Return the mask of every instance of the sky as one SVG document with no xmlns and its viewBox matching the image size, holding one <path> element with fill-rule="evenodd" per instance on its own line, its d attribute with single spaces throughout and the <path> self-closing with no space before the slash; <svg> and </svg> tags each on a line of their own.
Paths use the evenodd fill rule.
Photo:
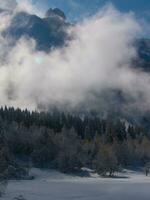
<svg viewBox="0 0 150 200">
<path fill-rule="evenodd" d="M 130 11 L 135 13 L 138 17 L 146 19 L 148 21 L 150 21 L 150 0 L 109 0 L 111 1 L 105 0 L 29 0 L 34 4 L 35 4 L 41 9 L 44 11 L 49 7 L 57 7 L 63 10 L 69 18 L 69 19 L 73 20 L 77 20 L 83 18 L 83 17 L 88 15 L 93 14 L 98 11 L 102 7 L 106 4 L 108 3 L 112 3 L 115 7 L 121 11 L 125 12 L 129 12 Z"/>
</svg>

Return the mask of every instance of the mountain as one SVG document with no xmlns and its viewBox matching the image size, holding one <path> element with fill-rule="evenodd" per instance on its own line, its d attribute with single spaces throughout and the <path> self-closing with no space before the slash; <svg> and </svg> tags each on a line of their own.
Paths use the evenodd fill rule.
<svg viewBox="0 0 150 200">
<path fill-rule="evenodd" d="M 60 16 L 58 17 L 62 18 L 62 20 L 66 20 L 66 16 L 65 16 L 64 12 L 57 8 L 53 9 L 51 8 L 46 12 L 46 16 L 45 14 L 46 18 L 53 17 L 51 16 L 56 17 Z"/>
<path fill-rule="evenodd" d="M 40 50 L 48 51 L 53 47 L 59 47 L 63 45 L 67 39 L 69 39 L 67 32 L 67 28 L 71 25 L 67 22 L 65 14 L 61 10 L 57 8 L 53 9 L 50 8 L 46 13 L 44 18 L 41 18 L 35 15 L 32 15 L 28 13 L 24 12 L 20 12 L 15 15 L 12 20 L 10 25 L 3 33 L 3 37 L 7 37 L 12 40 L 10 41 L 17 42 L 22 36 L 32 38 L 37 42 L 37 49 Z M 137 41 L 136 46 L 138 53 L 138 58 L 134 61 L 134 65 L 139 67 L 147 71 L 150 71 L 150 40 L 148 39 L 141 39 Z"/>
<path fill-rule="evenodd" d="M 150 72 L 150 39 L 141 39 L 137 41 L 138 58 L 136 61 L 136 65 L 141 68 L 141 69 L 145 71 Z"/>
<path fill-rule="evenodd" d="M 69 37 L 67 33 L 67 28 L 72 25 L 67 22 L 66 16 L 63 11 L 57 8 L 53 9 L 51 8 L 47 10 L 47 11 L 44 18 L 41 18 L 36 15 L 32 15 L 26 12 L 20 12 L 15 15 L 12 20 L 8 28 L 3 32 L 3 37 L 7 37 L 11 40 L 13 44 L 17 42 L 22 36 L 35 39 L 37 46 L 36 46 L 38 50 L 48 51 L 52 48 L 56 47 L 60 47 L 65 44 L 65 41 L 70 38 Z M 137 40 L 135 45 L 137 49 L 138 55 L 138 56 L 133 62 L 133 66 L 137 68 L 137 67 L 142 69 L 142 70 L 150 72 L 150 39 L 141 39 Z M 0 10 L 1 13 L 4 10 Z"/>
<path fill-rule="evenodd" d="M 3 32 L 3 36 L 8 38 L 15 43 L 16 42 L 22 37 L 32 38 L 36 40 L 37 44 L 37 49 L 47 51 L 54 47 L 62 46 L 65 42 L 67 38 L 67 27 L 69 27 L 69 23 L 66 21 L 66 17 L 64 13 L 61 10 L 57 9 L 49 9 L 46 13 L 45 17 L 41 18 L 35 15 L 31 15 L 31 14 L 24 12 L 20 12 L 15 15 L 12 20 L 8 28 Z"/>
</svg>

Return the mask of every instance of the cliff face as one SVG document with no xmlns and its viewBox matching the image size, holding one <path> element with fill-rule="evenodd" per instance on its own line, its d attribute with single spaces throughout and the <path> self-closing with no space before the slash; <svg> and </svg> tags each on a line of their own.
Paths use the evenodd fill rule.
<svg viewBox="0 0 150 200">
<path fill-rule="evenodd" d="M 37 17 L 39 16 L 29 14 L 25 12 L 20 12 L 16 14 L 13 18 L 9 27 L 3 32 L 3 36 L 9 38 L 16 44 L 17 40 L 24 36 L 24 37 L 31 38 L 35 39 L 37 44 L 37 49 L 40 50 L 47 51 L 49 50 L 53 47 L 57 47 L 62 46 L 67 38 L 67 34 L 66 32 L 67 28 L 70 24 L 66 22 L 66 18 L 62 11 L 58 9 L 49 9 L 46 13 L 45 17 L 43 18 Z"/>
</svg>

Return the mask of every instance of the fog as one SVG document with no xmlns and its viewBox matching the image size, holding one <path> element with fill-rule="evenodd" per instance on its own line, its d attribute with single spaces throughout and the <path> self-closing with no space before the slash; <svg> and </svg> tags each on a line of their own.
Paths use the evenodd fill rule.
<svg viewBox="0 0 150 200">
<path fill-rule="evenodd" d="M 0 8 L 5 9 L 11 10 L 16 8 L 17 4 L 16 0 L 0 0 Z"/>
<path fill-rule="evenodd" d="M 124 105 L 125 109 L 129 109 L 133 107 L 144 111 L 150 108 L 150 91 L 149 87 L 150 81 L 150 76 L 146 73 L 134 68 L 131 61 L 138 55 L 133 45 L 135 41 L 142 33 L 142 28 L 132 13 L 122 13 L 114 8 L 112 5 L 107 5 L 99 11 L 96 15 L 79 22 L 67 32 L 74 37 L 63 48 L 55 49 L 48 53 L 36 50 L 35 46 L 35 41 L 23 38 L 17 42 L 17 45 L 12 48 L 9 47 L 9 39 L 3 38 L 2 33 L 0 39 L 0 105 L 5 105 L 24 108 L 35 109 L 43 108 L 47 109 L 51 106 L 64 106 L 70 108 L 75 108 L 81 105 L 86 105 L 87 109 L 98 106 L 105 91 L 121 91 L 127 101 L 126 105 Z M 13 14 L 5 14 L 0 18 L 1 24 L 0 29 L 1 33 L 9 24 L 13 16 L 19 9 L 28 8 L 28 12 L 32 12 L 32 6 L 20 6 L 23 5 L 30 5 L 25 3 L 18 5 Z M 104 98 L 103 103 L 111 104 L 111 94 L 108 99 Z"/>
</svg>

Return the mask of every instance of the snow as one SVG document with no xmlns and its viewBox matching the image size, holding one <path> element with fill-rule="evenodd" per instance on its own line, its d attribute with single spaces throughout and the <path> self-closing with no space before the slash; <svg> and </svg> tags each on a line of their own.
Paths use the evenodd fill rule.
<svg viewBox="0 0 150 200">
<path fill-rule="evenodd" d="M 123 178 L 102 178 L 90 170 L 85 169 L 83 170 L 87 170 L 90 175 L 89 177 L 79 177 L 71 175 L 67 175 L 53 170 L 46 170 L 32 169 L 31 174 L 35 176 L 35 180 L 13 181 L 9 182 L 5 196 L 3 196 L 2 200 L 12 200 L 16 197 L 21 195 L 27 200 L 134 200 L 132 199 L 141 200 L 150 200 L 150 177 L 146 177 L 142 172 L 137 172 L 126 170 L 122 173 L 118 174 L 118 176 Z"/>
</svg>

